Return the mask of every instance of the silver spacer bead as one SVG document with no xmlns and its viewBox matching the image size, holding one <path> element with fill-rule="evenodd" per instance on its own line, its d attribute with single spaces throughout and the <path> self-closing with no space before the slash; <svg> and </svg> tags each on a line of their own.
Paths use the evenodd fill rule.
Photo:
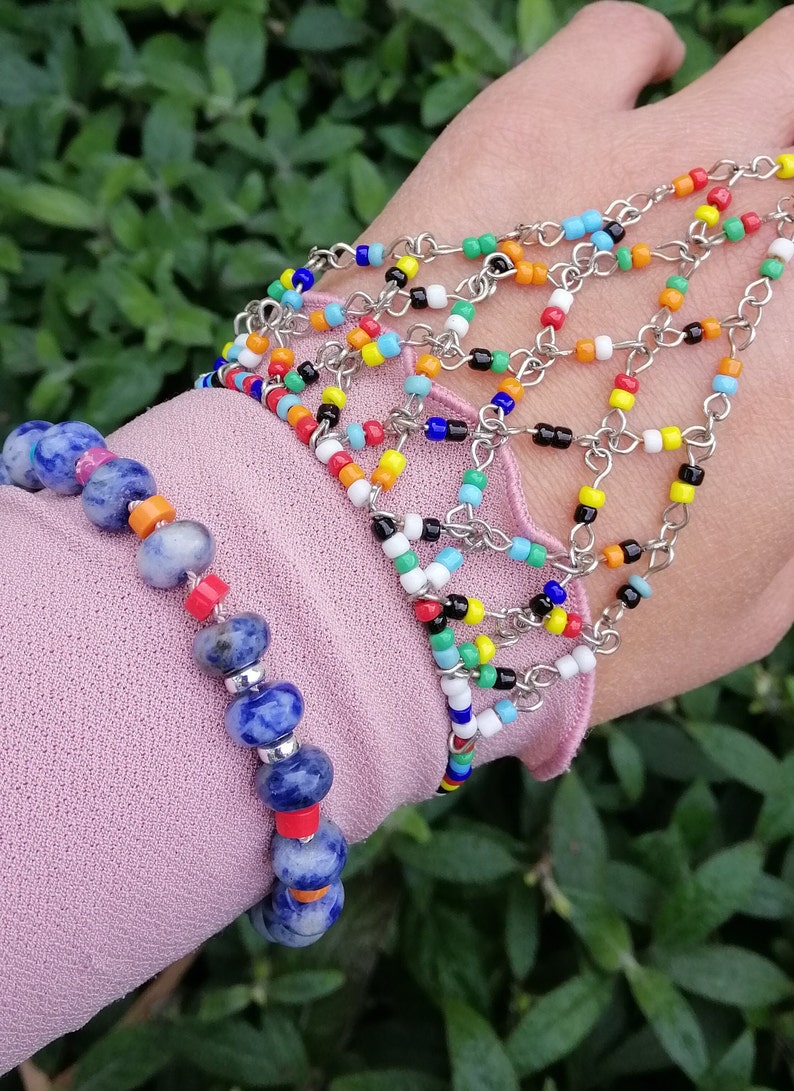
<svg viewBox="0 0 794 1091">
<path fill-rule="evenodd" d="M 257 752 L 261 761 L 266 764 L 274 764 L 292 756 L 297 753 L 300 748 L 300 743 L 294 734 L 290 734 L 282 739 L 277 741 L 273 746 L 257 748 Z"/>
<path fill-rule="evenodd" d="M 239 670 L 224 676 L 224 684 L 228 692 L 236 696 L 260 684 L 265 680 L 266 674 L 265 665 L 261 660 L 243 667 Z"/>
</svg>

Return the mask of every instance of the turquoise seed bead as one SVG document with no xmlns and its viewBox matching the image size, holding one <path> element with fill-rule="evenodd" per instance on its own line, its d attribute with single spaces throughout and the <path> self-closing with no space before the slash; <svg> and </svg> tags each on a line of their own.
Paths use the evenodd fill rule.
<svg viewBox="0 0 794 1091">
<path fill-rule="evenodd" d="M 483 491 L 473 484 L 464 484 L 460 486 L 457 496 L 458 503 L 471 505 L 473 507 L 479 507 L 483 499 Z"/>
<path fill-rule="evenodd" d="M 475 486 L 479 489 L 484 491 L 488 483 L 488 479 L 485 473 L 479 470 L 473 469 L 467 469 L 463 475 L 463 483 L 470 484 Z"/>
<path fill-rule="evenodd" d="M 394 559 L 393 563 L 397 572 L 401 575 L 418 567 L 419 561 L 417 554 L 413 550 L 409 550 Z"/>
<path fill-rule="evenodd" d="M 518 716 L 518 711 L 513 703 L 507 699 L 502 699 L 494 704 L 494 710 L 503 724 L 508 724 L 514 722 Z"/>
<path fill-rule="evenodd" d="M 283 395 L 279 400 L 276 407 L 276 412 L 280 419 L 286 421 L 289 409 L 296 405 L 300 405 L 300 398 L 294 393 Z"/>
<path fill-rule="evenodd" d="M 242 372 L 234 376 L 234 382 L 235 388 L 241 392 L 243 392 L 243 383 L 245 379 L 250 377 L 251 373 L 246 372 Z"/>
<path fill-rule="evenodd" d="M 626 246 L 621 246 L 616 250 L 615 255 L 619 269 L 626 271 L 632 269 L 632 258 L 630 248 Z"/>
<path fill-rule="evenodd" d="M 486 256 L 496 251 L 497 249 L 497 239 L 495 235 L 491 233 L 486 233 L 478 237 L 478 242 L 482 256 Z"/>
<path fill-rule="evenodd" d="M 606 231 L 598 230 L 593 233 L 590 240 L 598 251 L 608 251 L 612 249 L 614 245 L 614 240 Z"/>
<path fill-rule="evenodd" d="M 236 362 L 243 346 L 233 343 L 226 352 L 225 359 L 229 362 Z"/>
<path fill-rule="evenodd" d="M 304 301 L 301 293 L 299 293 L 293 289 L 286 289 L 281 299 L 282 305 L 289 307 L 293 310 L 300 310 L 303 306 Z"/>
<path fill-rule="evenodd" d="M 362 426 L 357 423 L 347 424 L 346 433 L 351 449 L 356 450 L 362 450 L 366 445 L 366 437 Z"/>
<path fill-rule="evenodd" d="M 491 371 L 498 374 L 504 373 L 508 369 L 510 360 L 509 352 L 498 350 L 492 353 L 492 360 L 490 368 Z"/>
<path fill-rule="evenodd" d="M 398 335 L 394 332 L 382 334 L 377 338 L 377 346 L 379 350 L 385 358 L 394 358 L 400 354 L 401 348 Z"/>
<path fill-rule="evenodd" d="M 411 375 L 406 378 L 404 382 L 404 390 L 408 395 L 413 394 L 423 398 L 430 393 L 432 386 L 431 380 L 426 375 Z"/>
<path fill-rule="evenodd" d="M 368 256 L 369 264 L 374 267 L 377 267 L 382 265 L 385 259 L 385 247 L 379 243 L 375 243 L 373 244 L 369 244 L 368 251 Z"/>
<path fill-rule="evenodd" d="M 472 642 L 463 642 L 457 649 L 461 660 L 464 666 L 468 670 L 472 670 L 479 666 L 479 649 Z"/>
<path fill-rule="evenodd" d="M 601 212 L 596 209 L 589 209 L 582 213 L 581 218 L 586 232 L 591 233 L 600 229 L 603 225 L 603 218 Z"/>
<path fill-rule="evenodd" d="M 520 536 L 514 536 L 512 540 L 512 544 L 507 552 L 509 557 L 514 560 L 523 561 L 527 560 L 532 546 L 530 540 Z"/>
<path fill-rule="evenodd" d="M 547 556 L 547 548 L 538 543 L 532 543 L 527 559 L 527 563 L 531 566 L 539 568 L 545 564 Z"/>
<path fill-rule="evenodd" d="M 325 318 L 329 325 L 333 328 L 343 324 L 346 316 L 345 311 L 341 304 L 333 302 L 326 306 L 323 313 Z"/>
<path fill-rule="evenodd" d="M 305 388 L 306 384 L 302 377 L 295 371 L 289 371 L 284 377 L 284 384 L 288 389 L 294 393 L 299 393 Z"/>
<path fill-rule="evenodd" d="M 454 303 L 450 314 L 462 316 L 467 322 L 473 321 L 476 311 L 475 307 L 470 301 L 464 300 L 459 300 Z"/>
<path fill-rule="evenodd" d="M 481 251 L 479 241 L 476 237 L 465 237 L 462 242 L 462 248 L 464 256 L 470 259 L 475 259 L 481 256 Z"/>
<path fill-rule="evenodd" d="M 478 687 L 484 689 L 493 687 L 497 679 L 497 669 L 490 663 L 480 664 L 476 683 Z"/>
<path fill-rule="evenodd" d="M 464 774 L 468 771 L 472 762 L 464 763 L 457 759 L 450 756 L 448 764 L 453 773 Z"/>
<path fill-rule="evenodd" d="M 455 644 L 455 634 L 451 627 L 448 626 L 439 632 L 430 635 L 430 641 L 431 647 L 437 650 L 442 650 L 450 648 Z"/>
<path fill-rule="evenodd" d="M 280 302 L 286 290 L 283 284 L 279 280 L 275 280 L 267 287 L 267 295 L 275 300 Z"/>
<path fill-rule="evenodd" d="M 685 295 L 689 286 L 688 280 L 684 277 L 677 275 L 672 275 L 666 279 L 666 287 L 673 289 Z"/>
<path fill-rule="evenodd" d="M 433 658 L 437 666 L 443 670 L 447 670 L 456 666 L 460 660 L 460 656 L 457 648 L 453 646 L 445 649 L 432 649 Z"/>
<path fill-rule="evenodd" d="M 730 217 L 723 222 L 723 231 L 726 238 L 730 241 L 739 241 L 745 237 L 746 231 L 745 227 L 742 221 L 739 217 Z"/>
<path fill-rule="evenodd" d="M 435 561 L 441 564 L 452 573 L 458 569 L 463 565 L 464 559 L 462 553 L 453 547 L 446 547 L 435 557 Z"/>
<path fill-rule="evenodd" d="M 582 238 L 587 233 L 583 217 L 579 216 L 571 216 L 562 220 L 561 225 L 566 240 L 573 241 Z"/>
<path fill-rule="evenodd" d="M 629 585 L 643 598 L 650 598 L 652 594 L 652 589 L 650 584 L 642 577 L 636 574 L 631 574 L 628 579 Z"/>
<path fill-rule="evenodd" d="M 782 261 L 772 258 L 768 258 L 762 262 L 759 271 L 759 275 L 763 277 L 768 277 L 775 280 L 780 278 L 785 270 L 785 266 Z"/>
<path fill-rule="evenodd" d="M 728 395 L 733 395 L 737 393 L 738 389 L 738 380 L 733 377 L 719 374 L 714 376 L 712 383 L 712 390 L 716 393 L 720 393 Z"/>
</svg>

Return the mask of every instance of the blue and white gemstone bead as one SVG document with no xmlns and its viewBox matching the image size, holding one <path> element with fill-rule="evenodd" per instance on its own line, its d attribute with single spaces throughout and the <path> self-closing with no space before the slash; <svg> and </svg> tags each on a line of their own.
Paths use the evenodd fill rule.
<svg viewBox="0 0 794 1091">
<path fill-rule="evenodd" d="M 85 451 L 94 446 L 107 447 L 104 438 L 96 429 L 85 423 L 77 421 L 66 421 L 52 426 L 41 435 L 31 453 L 32 468 L 42 485 L 57 493 L 71 496 L 80 493 L 81 487 L 76 477 L 76 462 Z"/>
<path fill-rule="evenodd" d="M 185 582 L 188 571 L 200 575 L 210 567 L 215 554 L 215 541 L 210 531 L 200 522 L 189 520 L 178 520 L 156 530 L 141 542 L 137 554 L 136 561 L 140 577 L 151 587 L 162 589 L 174 588 Z"/>
<path fill-rule="evenodd" d="M 86 516 L 95 526 L 108 531 L 121 531 L 128 528 L 129 506 L 130 502 L 143 500 L 155 494 L 157 490 L 155 481 L 149 470 L 138 461 L 127 458 L 117 458 L 98 467 L 91 475 L 82 492 L 81 501 Z"/>
<path fill-rule="evenodd" d="M 6 438 L 2 450 L 2 460 L 9 483 L 30 490 L 40 490 L 43 486 L 31 463 L 31 451 L 43 434 L 52 427 L 52 423 L 42 420 L 30 420 L 13 429 Z"/>
</svg>

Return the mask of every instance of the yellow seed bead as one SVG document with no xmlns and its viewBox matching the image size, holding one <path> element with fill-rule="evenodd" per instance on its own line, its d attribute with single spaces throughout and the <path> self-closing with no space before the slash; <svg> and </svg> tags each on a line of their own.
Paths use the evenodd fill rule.
<svg viewBox="0 0 794 1091">
<path fill-rule="evenodd" d="M 362 347 L 361 351 L 361 355 L 364 362 L 367 366 L 374 367 L 382 364 L 385 358 L 379 349 L 376 342 L 372 341 Z"/>
<path fill-rule="evenodd" d="M 474 643 L 478 650 L 481 664 L 489 662 L 495 655 L 497 650 L 493 641 L 486 634 L 481 634 L 475 638 Z"/>
<path fill-rule="evenodd" d="M 712 227 L 716 226 L 720 218 L 720 214 L 718 209 L 711 205 L 704 204 L 695 209 L 694 218 L 703 221 L 707 226 Z"/>
<path fill-rule="evenodd" d="M 660 429 L 663 443 L 663 449 L 668 450 L 675 450 L 681 447 L 682 441 L 681 431 L 678 427 L 672 426 L 668 426 Z"/>
<path fill-rule="evenodd" d="M 326 386 L 322 392 L 322 402 L 336 405 L 340 409 L 344 408 L 347 400 L 347 396 L 343 390 L 336 386 Z"/>
<path fill-rule="evenodd" d="M 480 600 L 473 598 L 468 598 L 468 610 L 463 617 L 464 624 L 473 625 L 479 624 L 483 620 L 484 614 L 484 605 Z"/>
<path fill-rule="evenodd" d="M 613 388 L 610 395 L 609 404 L 612 408 L 628 411 L 633 407 L 635 400 L 635 395 L 628 391 L 618 388 Z"/>
<path fill-rule="evenodd" d="M 779 164 L 780 168 L 777 173 L 777 177 L 784 179 L 794 178 L 794 154 L 790 153 L 784 153 L 776 157 L 775 162 Z"/>
<path fill-rule="evenodd" d="M 295 290 L 292 281 L 292 277 L 295 272 L 295 268 L 288 268 L 283 271 L 279 279 L 281 284 L 287 289 Z"/>
<path fill-rule="evenodd" d="M 396 476 L 400 476 L 406 465 L 406 457 L 399 451 L 392 449 L 387 449 L 381 456 L 379 462 L 379 468 L 386 470 Z"/>
<path fill-rule="evenodd" d="M 695 493 L 695 487 L 687 482 L 676 480 L 671 484 L 669 494 L 670 500 L 674 503 L 679 503 L 688 504 L 694 499 Z"/>
<path fill-rule="evenodd" d="M 561 635 L 567 624 L 567 613 L 562 607 L 554 606 L 549 614 L 544 618 L 543 623 L 548 632 L 554 635 Z"/>
<path fill-rule="evenodd" d="M 224 359 L 228 359 L 228 352 L 233 346 L 234 342 L 230 341 L 224 345 L 221 355 L 222 355 Z"/>
<path fill-rule="evenodd" d="M 414 257 L 409 255 L 405 255 L 396 260 L 396 267 L 402 271 L 409 279 L 413 279 L 417 275 L 419 268 L 419 261 Z"/>
<path fill-rule="evenodd" d="M 602 507 L 605 501 L 605 494 L 602 490 L 588 486 L 584 486 L 580 488 L 578 499 L 580 503 L 591 507 L 598 508 Z"/>
</svg>

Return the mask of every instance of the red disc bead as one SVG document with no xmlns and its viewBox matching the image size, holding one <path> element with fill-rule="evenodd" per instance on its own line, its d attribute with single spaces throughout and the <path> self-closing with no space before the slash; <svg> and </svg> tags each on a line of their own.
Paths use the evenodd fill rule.
<svg viewBox="0 0 794 1091">
<path fill-rule="evenodd" d="M 352 463 L 353 459 L 346 451 L 341 451 L 333 454 L 330 458 L 327 464 L 327 468 L 333 476 L 338 477 L 341 470 L 344 466 Z"/>
<path fill-rule="evenodd" d="M 565 321 L 566 314 L 560 307 L 552 306 L 548 306 L 542 312 L 540 318 L 540 323 L 542 327 L 551 326 L 557 331 L 561 329 Z"/>
<path fill-rule="evenodd" d="M 312 415 L 301 418 L 294 427 L 294 431 L 302 443 L 308 445 L 312 435 L 319 425 L 315 418 Z"/>
<path fill-rule="evenodd" d="M 615 378 L 614 384 L 616 388 L 623 390 L 632 394 L 636 394 L 639 389 L 639 381 L 636 377 L 623 373 L 619 373 Z"/>
<path fill-rule="evenodd" d="M 381 326 L 375 319 L 370 316 L 364 316 L 358 323 L 359 327 L 373 339 L 377 337 L 381 332 Z"/>
<path fill-rule="evenodd" d="M 762 223 L 760 216 L 755 211 L 749 211 L 739 217 L 745 228 L 747 234 L 751 234 L 761 229 Z"/>
<path fill-rule="evenodd" d="M 364 422 L 362 426 L 367 444 L 372 446 L 376 446 L 382 443 L 385 437 L 385 433 L 382 424 L 375 420 L 369 420 Z"/>
<path fill-rule="evenodd" d="M 276 412 L 276 407 L 281 398 L 290 392 L 284 387 L 279 387 L 271 390 L 266 396 L 266 405 L 269 410 L 274 413 Z"/>
<path fill-rule="evenodd" d="M 190 592 L 185 601 L 185 609 L 199 622 L 205 621 L 211 614 L 214 608 L 223 600 L 230 590 L 229 586 L 217 575 L 210 573 L 201 580 L 199 584 Z"/>
<path fill-rule="evenodd" d="M 694 184 L 695 192 L 704 189 L 708 183 L 708 172 L 702 167 L 692 168 L 688 173 Z"/>
<path fill-rule="evenodd" d="M 711 189 L 707 195 L 707 202 L 721 211 L 725 211 L 732 202 L 732 194 L 730 190 L 727 186 L 716 186 Z"/>
<path fill-rule="evenodd" d="M 236 389 L 234 380 L 237 375 L 243 374 L 247 374 L 246 369 L 239 367 L 231 368 L 225 373 L 224 380 L 224 385 L 229 389 Z"/>
<path fill-rule="evenodd" d="M 310 807 L 290 812 L 275 812 L 276 831 L 283 836 L 294 839 L 311 836 L 316 833 L 319 827 L 320 813 L 320 804 L 316 803 Z"/>
<path fill-rule="evenodd" d="M 271 361 L 268 366 L 268 375 L 275 378 L 283 378 L 291 368 L 287 364 L 278 361 Z"/>
<path fill-rule="evenodd" d="M 244 393 L 250 395 L 252 385 L 259 377 L 253 374 L 249 374 L 243 381 L 242 386 Z"/>
<path fill-rule="evenodd" d="M 581 616 L 570 611 L 567 616 L 567 621 L 562 636 L 570 638 L 577 638 L 581 633 L 583 625 L 583 620 Z"/>
<path fill-rule="evenodd" d="M 442 611 L 442 607 L 441 603 L 431 600 L 427 600 L 419 599 L 414 604 L 414 609 L 415 615 L 420 622 L 425 623 L 433 620 L 440 615 Z"/>
</svg>

